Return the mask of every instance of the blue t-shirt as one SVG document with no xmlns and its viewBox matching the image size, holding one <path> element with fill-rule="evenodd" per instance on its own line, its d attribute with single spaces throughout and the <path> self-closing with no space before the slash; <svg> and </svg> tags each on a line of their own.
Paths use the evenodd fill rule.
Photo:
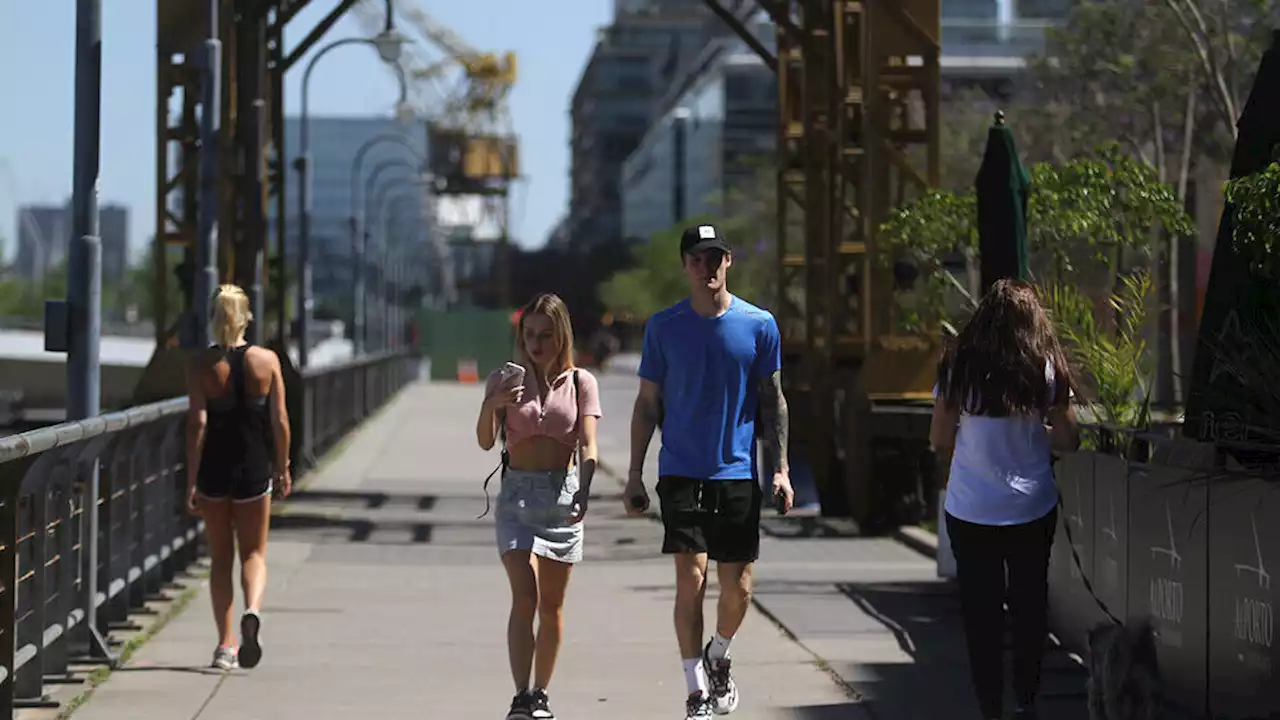
<svg viewBox="0 0 1280 720">
<path fill-rule="evenodd" d="M 688 299 L 652 316 L 647 323 L 638 376 L 660 386 L 664 409 L 658 474 L 710 480 L 756 479 L 755 446 L 755 424 L 759 401 L 758 382 L 781 369 L 781 346 L 779 328 L 771 313 L 734 296 L 727 312 L 717 317 L 703 317 L 693 310 Z"/>
</svg>

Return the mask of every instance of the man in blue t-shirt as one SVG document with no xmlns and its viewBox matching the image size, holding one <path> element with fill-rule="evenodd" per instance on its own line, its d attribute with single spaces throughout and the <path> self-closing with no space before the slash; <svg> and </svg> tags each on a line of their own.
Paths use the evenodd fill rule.
<svg viewBox="0 0 1280 720">
<path fill-rule="evenodd" d="M 647 324 L 639 373 L 641 383 L 631 425 L 631 462 L 624 498 L 629 514 L 642 514 L 650 504 L 643 480 L 643 465 L 654 430 L 662 429 L 657 490 L 665 531 L 663 553 L 674 554 L 677 574 L 676 627 L 689 693 L 686 703 L 686 720 L 695 720 L 732 712 L 738 706 L 738 691 L 730 673 L 729 644 L 748 612 L 752 565 L 758 556 L 763 495 L 756 470 L 755 447 L 758 422 L 778 511 L 786 513 L 794 500 L 787 467 L 787 405 L 780 386 L 781 346 L 778 326 L 772 314 L 730 294 L 725 281 L 732 260 L 731 249 L 718 228 L 708 224 L 687 228 L 681 239 L 681 261 L 691 289 L 687 299 L 652 316 Z M 716 561 L 720 589 L 715 636 L 703 647 L 703 601 L 709 559 Z"/>
</svg>

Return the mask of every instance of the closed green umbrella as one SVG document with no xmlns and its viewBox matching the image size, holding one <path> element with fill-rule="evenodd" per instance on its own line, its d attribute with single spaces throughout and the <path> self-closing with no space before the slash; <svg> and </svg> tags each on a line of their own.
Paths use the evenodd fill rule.
<svg viewBox="0 0 1280 720">
<path fill-rule="evenodd" d="M 1251 424 L 1274 423 L 1276 419 L 1258 411 L 1248 389 L 1241 387 L 1232 372 L 1224 372 L 1220 351 L 1242 354 L 1243 348 L 1255 343 L 1249 336 L 1269 326 L 1280 325 L 1280 306 L 1271 282 L 1252 273 L 1248 262 L 1237 250 L 1232 240 L 1234 229 L 1234 209 L 1228 204 L 1222 213 L 1203 308 L 1185 415 L 1184 434 L 1195 439 L 1212 439 L 1219 430 L 1207 418 L 1238 419 Z M 1272 44 L 1262 57 L 1251 91 L 1237 123 L 1237 139 L 1230 167 L 1230 178 L 1235 179 L 1263 171 L 1271 160 L 1273 151 L 1280 142 L 1280 29 L 1273 33 Z M 1270 427 L 1271 432 L 1280 432 L 1280 428 Z"/>
<path fill-rule="evenodd" d="M 976 195 L 978 220 L 981 288 L 984 293 L 997 279 L 1006 278 L 1029 279 L 1027 225 L 1027 211 L 1030 177 L 1019 158 L 1012 132 L 1005 124 L 1003 112 L 997 112 L 994 123 L 989 132 L 982 163 L 976 178 Z"/>
</svg>

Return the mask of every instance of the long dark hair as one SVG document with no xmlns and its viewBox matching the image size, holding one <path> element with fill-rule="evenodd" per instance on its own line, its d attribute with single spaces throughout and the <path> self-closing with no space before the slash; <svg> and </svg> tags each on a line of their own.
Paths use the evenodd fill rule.
<svg viewBox="0 0 1280 720">
<path fill-rule="evenodd" d="M 944 352 L 938 367 L 939 398 L 952 408 L 958 407 L 971 414 L 1000 417 L 1014 415 L 1046 415 L 1051 407 L 1065 405 L 1075 385 L 1074 378 L 1051 321 L 1030 284 L 1012 279 L 1002 279 L 993 284 L 964 328 Z M 1056 381 L 1052 395 L 1045 371 L 1046 363 L 1051 364 Z"/>
</svg>

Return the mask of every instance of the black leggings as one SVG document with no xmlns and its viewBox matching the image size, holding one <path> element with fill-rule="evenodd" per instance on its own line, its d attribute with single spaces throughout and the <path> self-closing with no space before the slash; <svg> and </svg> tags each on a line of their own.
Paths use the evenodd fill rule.
<svg viewBox="0 0 1280 720">
<path fill-rule="evenodd" d="M 946 515 L 946 524 L 956 561 L 972 681 L 984 718 L 998 718 L 1003 716 L 1004 669 L 1003 665 L 1004 627 L 1003 603 L 1007 599 L 1011 618 L 1013 654 L 1013 688 L 1018 706 L 1031 706 L 1036 696 L 1047 635 L 1047 579 L 1049 555 L 1056 529 L 1057 508 L 1045 516 L 1025 524 L 1006 526 L 979 525 Z"/>
</svg>

